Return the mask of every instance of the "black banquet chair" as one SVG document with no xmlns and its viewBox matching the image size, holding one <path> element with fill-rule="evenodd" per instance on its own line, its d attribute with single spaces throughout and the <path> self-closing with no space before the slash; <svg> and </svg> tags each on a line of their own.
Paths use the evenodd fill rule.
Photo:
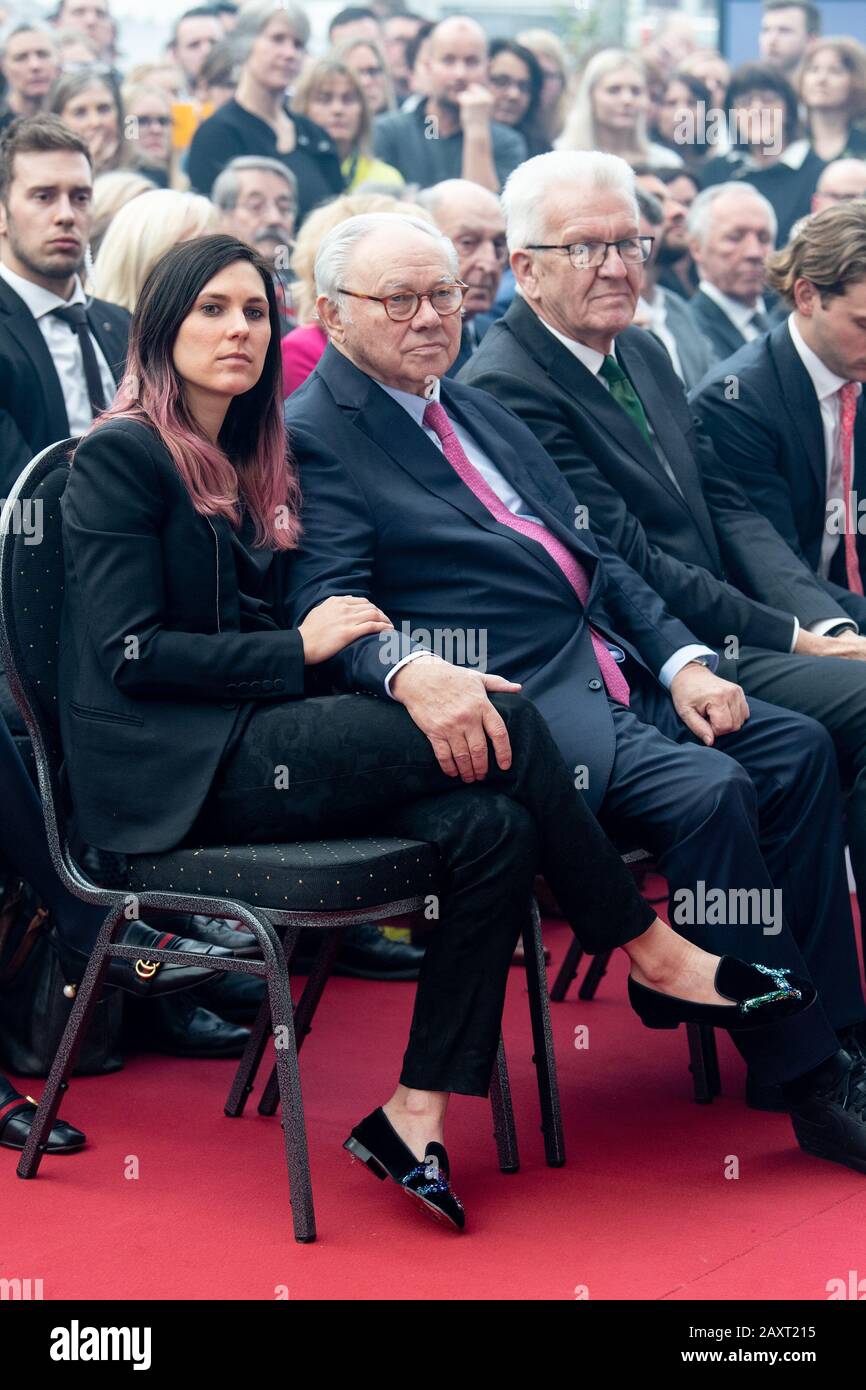
<svg viewBox="0 0 866 1390">
<path fill-rule="evenodd" d="M 158 855 L 106 856 L 111 872 L 89 872 L 90 855 L 77 851 L 63 769 L 57 707 L 57 663 L 64 578 L 60 506 L 75 440 L 66 439 L 44 449 L 19 476 L 0 518 L 0 657 L 32 742 L 52 862 L 65 885 L 75 896 L 105 909 L 106 915 L 77 993 L 17 1171 L 20 1178 L 36 1178 L 46 1143 L 98 999 L 102 980 L 112 958 L 138 959 L 138 948 L 114 943 L 114 932 L 127 917 L 132 894 L 138 912 L 198 913 L 239 922 L 256 938 L 262 959 L 216 958 L 208 961 L 215 970 L 263 975 L 268 989 L 224 1108 L 229 1117 L 240 1117 L 268 1040 L 273 1040 L 274 1075 L 261 1102 L 262 1113 L 272 1113 L 280 1101 L 295 1239 L 313 1242 L 316 1230 L 297 1053 L 312 1021 L 344 929 L 358 923 L 384 920 L 419 910 L 437 884 L 438 856 L 433 846 L 390 836 L 310 842 L 178 849 Z M 528 900 L 524 942 L 532 1030 L 546 1158 L 549 1166 L 562 1166 L 565 1158 L 538 907 Z M 499 1164 L 504 1173 L 517 1171 L 519 1160 L 504 1047 L 501 1038 L 490 1093 Z M 288 965 L 301 928 L 323 930 L 318 958 L 295 1010 L 289 989 Z M 30 543 L 18 521 L 25 507 L 41 514 L 39 543 Z M 202 958 L 178 951 L 150 950 L 149 960 L 198 965 Z"/>
</svg>

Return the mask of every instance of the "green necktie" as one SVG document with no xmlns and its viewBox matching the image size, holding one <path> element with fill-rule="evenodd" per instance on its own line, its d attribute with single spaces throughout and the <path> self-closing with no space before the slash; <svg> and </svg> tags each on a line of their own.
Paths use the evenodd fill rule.
<svg viewBox="0 0 866 1390">
<path fill-rule="evenodd" d="M 645 439 L 648 445 L 652 448 L 652 442 L 647 418 L 641 402 L 628 378 L 613 355 L 606 355 L 598 373 L 609 383 L 609 393 L 631 419 Z"/>
</svg>

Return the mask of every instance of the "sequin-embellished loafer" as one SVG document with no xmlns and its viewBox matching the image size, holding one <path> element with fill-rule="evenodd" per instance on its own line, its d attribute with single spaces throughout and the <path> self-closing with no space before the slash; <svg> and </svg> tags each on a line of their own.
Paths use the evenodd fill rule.
<svg viewBox="0 0 866 1390">
<path fill-rule="evenodd" d="M 397 1134 L 380 1107 L 355 1126 L 343 1146 L 352 1156 L 362 1162 L 382 1181 L 389 1177 L 401 1186 L 404 1193 L 436 1220 L 458 1231 L 465 1227 L 465 1210 L 449 1184 L 450 1166 L 446 1149 L 434 1141 L 426 1145 L 425 1159 L 419 1160 Z"/>
<path fill-rule="evenodd" d="M 773 1024 L 801 1012 L 814 1001 L 817 993 L 808 981 L 790 975 L 790 971 L 758 964 L 748 964 L 730 955 L 719 960 L 714 983 L 716 991 L 723 997 L 732 1000 L 732 1005 L 706 1005 L 667 995 L 643 985 L 629 976 L 628 992 L 631 1005 L 646 1027 L 660 1029 L 675 1028 L 681 1023 L 695 1023 L 735 1031 L 743 1031 Z"/>
</svg>

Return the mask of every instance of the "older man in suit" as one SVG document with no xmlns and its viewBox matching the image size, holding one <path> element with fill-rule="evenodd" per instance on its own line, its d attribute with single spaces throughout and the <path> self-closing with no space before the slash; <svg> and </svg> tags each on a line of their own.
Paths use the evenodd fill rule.
<svg viewBox="0 0 866 1390">
<path fill-rule="evenodd" d="M 513 178 L 505 197 L 512 261 L 522 293 L 503 320 L 493 326 L 460 379 L 484 388 L 522 418 L 560 468 L 592 522 L 694 632 L 718 651 L 748 694 L 819 718 L 833 737 L 848 797 L 848 838 L 866 916 L 866 640 L 856 630 L 866 626 L 866 599 L 823 584 L 750 500 L 698 424 L 666 356 L 647 334 L 628 326 L 641 283 L 642 250 L 630 171 L 616 156 L 561 153 L 528 162 Z M 609 244 L 603 262 L 583 268 L 573 265 L 581 245 L 602 236 Z M 718 405 L 719 437 L 737 424 L 736 405 Z M 766 414 L 766 401 L 756 392 L 755 409 Z M 548 246 L 571 245 L 571 253 Z"/>
<path fill-rule="evenodd" d="M 857 1109 L 866 1071 L 858 1044 L 864 1016 L 841 853 L 838 788 L 826 737 L 814 722 L 753 701 L 747 722 L 741 690 L 709 673 L 712 655 L 602 539 L 594 539 L 566 483 L 528 428 L 484 393 L 442 379 L 459 349 L 461 293 L 455 249 L 430 223 L 372 215 L 348 220 L 325 238 L 317 257 L 318 312 L 331 341 L 314 374 L 287 402 L 286 419 L 304 494 L 304 540 L 292 566 L 292 606 L 298 617 L 332 593 L 368 594 L 389 614 L 397 632 L 356 641 L 329 663 L 338 686 L 398 699 L 429 739 L 443 770 L 483 776 L 491 707 L 478 666 L 517 680 L 544 715 L 581 788 L 608 827 L 637 837 L 655 852 L 673 890 L 693 896 L 708 879 L 723 891 L 778 887 L 788 916 L 773 934 L 749 934 L 747 950 L 765 963 L 792 965 L 803 944 L 831 1015 L 807 1013 L 738 1043 L 760 1080 L 784 1083 L 801 1144 L 814 1149 L 821 1132 L 824 1156 L 866 1168 L 866 1124 Z M 722 911 L 723 926 L 708 914 L 686 915 L 703 946 L 730 945 L 731 916 Z"/>
<path fill-rule="evenodd" d="M 744 183 L 723 183 L 704 190 L 693 202 L 686 217 L 690 250 L 699 274 L 699 287 L 687 305 L 697 328 L 711 344 L 716 362 L 722 361 L 750 341 L 763 335 L 771 325 L 771 315 L 763 296 L 766 262 L 775 242 L 777 226 L 774 208 L 759 191 Z"/>
<path fill-rule="evenodd" d="M 0 151 L 0 489 L 5 496 L 21 470 L 40 449 L 57 440 L 89 429 L 94 414 L 112 401 L 125 361 L 129 316 L 124 309 L 85 297 L 79 276 L 90 234 L 92 187 L 92 161 L 85 142 L 53 116 L 43 115 L 20 119 L 5 133 Z"/>
</svg>

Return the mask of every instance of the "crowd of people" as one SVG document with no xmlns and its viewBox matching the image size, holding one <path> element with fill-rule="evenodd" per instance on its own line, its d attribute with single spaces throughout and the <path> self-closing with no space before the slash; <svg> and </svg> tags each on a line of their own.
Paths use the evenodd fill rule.
<svg viewBox="0 0 866 1390">
<path fill-rule="evenodd" d="M 440 922 L 422 940 L 387 924 L 348 931 L 337 968 L 366 978 L 419 980 L 411 1033 L 395 1093 L 353 1129 L 345 1147 L 457 1228 L 465 1224 L 443 1139 L 449 1094 L 487 1094 L 522 911 L 538 874 L 588 952 L 627 951 L 630 1004 L 650 1028 L 697 1020 L 729 1029 L 746 1063 L 748 1104 L 789 1113 L 802 1150 L 866 1173 L 866 1023 L 845 848 L 866 922 L 866 532 L 857 498 L 866 470 L 866 48 L 850 37 L 824 36 L 810 0 L 766 0 L 756 58 L 737 68 L 698 44 L 687 20 L 668 20 L 641 52 L 595 45 L 575 54 L 544 28 L 493 38 L 468 14 L 436 21 L 383 0 L 337 13 L 324 51 L 293 0 L 225 0 L 181 13 L 157 62 L 131 64 L 107 0 L 65 0 L 46 22 L 11 15 L 0 43 L 0 495 L 46 445 L 76 439 L 62 511 L 66 578 L 58 687 L 63 750 L 77 833 L 94 851 L 119 856 L 197 845 L 294 841 L 371 827 L 436 844 L 444 874 Z M 20 721 L 0 721 L 0 857 L 51 912 L 69 978 L 80 978 L 101 914 L 68 894 L 53 873 Z M 108 980 L 152 1007 L 164 1049 L 202 1056 L 238 1054 L 261 994 L 253 978 L 164 964 L 145 980 L 119 959 Z M 777 917 L 733 938 L 730 913 L 660 921 L 619 858 L 633 844 L 647 848 L 678 902 L 708 883 L 728 905 L 778 895 Z M 251 940 L 229 924 L 198 917 L 121 928 L 130 945 L 248 955 Z M 484 634 L 485 664 L 455 663 L 413 635 L 417 629 Z M 0 1145 L 22 1148 L 35 1107 L 0 1077 Z M 85 1137 L 66 1120 L 52 1129 L 49 1152 L 80 1149 Z M 275 785 L 274 764 L 291 763 L 293 796 Z"/>
</svg>

